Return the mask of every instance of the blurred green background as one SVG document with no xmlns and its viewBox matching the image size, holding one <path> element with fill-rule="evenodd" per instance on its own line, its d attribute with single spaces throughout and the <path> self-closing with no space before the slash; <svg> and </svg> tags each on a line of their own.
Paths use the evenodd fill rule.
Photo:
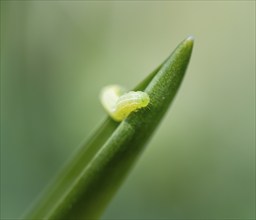
<svg viewBox="0 0 256 220">
<path fill-rule="evenodd" d="M 188 71 L 181 88 L 169 112 L 142 156 L 104 214 L 102 219 L 128 219 L 229 218 L 247 219 L 255 217 L 255 1 L 202 1 L 138 2 L 28 1 L 1 1 L 1 215 L 2 219 L 14 219 L 20 217 L 36 199 L 41 192 L 86 137 L 104 119 L 106 114 L 101 107 L 98 97 L 100 89 L 105 85 L 116 83 L 131 88 L 163 61 L 184 38 L 191 34 L 195 36 L 195 45 Z"/>
</svg>

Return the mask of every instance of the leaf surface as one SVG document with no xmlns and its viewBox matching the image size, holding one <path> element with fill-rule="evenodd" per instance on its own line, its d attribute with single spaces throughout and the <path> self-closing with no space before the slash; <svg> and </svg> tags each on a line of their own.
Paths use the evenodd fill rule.
<svg viewBox="0 0 256 220">
<path fill-rule="evenodd" d="M 150 98 L 150 102 L 148 106 L 130 114 L 125 120 L 120 123 L 113 121 L 109 116 L 79 149 L 66 166 L 49 189 L 26 219 L 52 219 L 56 220 L 69 219 L 98 219 L 113 196 L 121 184 L 123 180 L 142 151 L 165 114 L 180 86 L 191 56 L 193 45 L 193 38 L 189 37 L 181 42 L 171 55 L 154 71 L 133 89 L 147 92 Z"/>
</svg>

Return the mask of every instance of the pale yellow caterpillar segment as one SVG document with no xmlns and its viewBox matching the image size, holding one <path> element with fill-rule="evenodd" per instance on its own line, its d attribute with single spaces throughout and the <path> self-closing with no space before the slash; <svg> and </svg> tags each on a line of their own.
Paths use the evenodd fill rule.
<svg viewBox="0 0 256 220">
<path fill-rule="evenodd" d="M 141 108 L 146 107 L 149 103 L 150 99 L 147 93 L 140 91 L 135 91 L 137 92 L 131 91 L 125 94 L 125 90 L 124 88 L 117 85 L 113 85 L 103 88 L 103 89 L 101 93 L 101 101 L 103 106 L 109 115 L 116 121 L 121 121 L 125 119 L 130 113 L 136 111 Z"/>
<path fill-rule="evenodd" d="M 118 85 L 111 85 L 103 88 L 100 95 L 101 102 L 104 108 L 110 116 L 114 110 L 115 110 L 117 101 L 121 95 L 122 96 L 126 92 L 125 88 L 122 87 Z"/>
<path fill-rule="evenodd" d="M 120 121 L 121 121 L 127 117 L 130 113 L 135 111 L 141 108 L 146 107 L 149 103 L 150 99 L 147 93 L 139 91 L 136 92 L 132 91 L 121 96 L 118 100 L 116 104 L 116 108 L 114 114 L 113 112 L 115 120 Z"/>
</svg>

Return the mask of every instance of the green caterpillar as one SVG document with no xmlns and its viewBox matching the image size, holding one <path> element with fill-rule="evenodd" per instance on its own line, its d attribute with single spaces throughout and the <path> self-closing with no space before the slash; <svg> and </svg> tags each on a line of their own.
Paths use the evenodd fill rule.
<svg viewBox="0 0 256 220">
<path fill-rule="evenodd" d="M 138 110 L 138 109 L 146 107 L 149 103 L 150 99 L 147 93 L 140 91 L 131 91 L 126 93 L 124 88 L 120 86 L 116 85 L 109 85 L 111 86 L 104 87 L 102 90 L 100 98 L 101 98 L 101 102 L 103 106 L 112 119 L 119 122 L 125 119 L 130 113 Z"/>
</svg>

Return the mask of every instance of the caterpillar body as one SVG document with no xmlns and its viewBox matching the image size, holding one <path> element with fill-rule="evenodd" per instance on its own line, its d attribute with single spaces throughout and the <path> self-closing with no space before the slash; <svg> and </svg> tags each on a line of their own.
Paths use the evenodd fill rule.
<svg viewBox="0 0 256 220">
<path fill-rule="evenodd" d="M 119 122 L 125 119 L 130 113 L 138 110 L 138 109 L 146 107 L 149 103 L 150 99 L 147 93 L 140 91 L 135 91 L 125 92 L 125 90 L 123 87 L 116 85 L 111 85 L 102 89 L 101 96 L 100 95 L 101 101 L 101 102 L 103 106 L 112 119 Z"/>
</svg>

